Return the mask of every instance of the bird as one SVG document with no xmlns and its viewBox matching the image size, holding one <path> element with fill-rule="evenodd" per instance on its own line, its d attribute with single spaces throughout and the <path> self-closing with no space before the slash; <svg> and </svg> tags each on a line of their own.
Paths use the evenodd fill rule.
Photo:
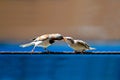
<svg viewBox="0 0 120 80">
<path fill-rule="evenodd" d="M 82 53 L 86 50 L 94 50 L 95 48 L 90 47 L 85 41 L 81 40 L 75 40 L 71 37 L 64 37 L 65 40 L 69 47 L 70 47 L 75 51 L 73 52 L 77 53 L 81 52 Z"/>
<path fill-rule="evenodd" d="M 44 34 L 40 36 L 39 35 L 36 39 L 35 37 L 32 42 L 20 45 L 20 47 L 24 47 L 22 48 L 27 47 L 34 45 L 33 50 L 32 48 L 32 52 L 34 52 L 35 47 L 43 47 L 45 51 L 46 50 L 48 52 L 50 51 L 47 50 L 47 46 L 48 47 L 54 43 L 55 43 L 56 40 L 64 40 L 65 41 L 63 36 L 61 34 L 57 33 L 54 33 L 50 34 Z"/>
</svg>

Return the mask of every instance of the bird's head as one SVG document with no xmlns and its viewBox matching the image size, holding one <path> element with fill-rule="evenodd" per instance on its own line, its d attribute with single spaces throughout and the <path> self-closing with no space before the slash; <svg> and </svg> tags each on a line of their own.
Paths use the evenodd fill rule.
<svg viewBox="0 0 120 80">
<path fill-rule="evenodd" d="M 33 40 L 37 39 L 35 38 L 31 39 Z"/>
<path fill-rule="evenodd" d="M 65 42 L 70 43 L 74 44 L 72 43 L 74 43 L 74 39 L 71 37 L 64 37 Z"/>
</svg>

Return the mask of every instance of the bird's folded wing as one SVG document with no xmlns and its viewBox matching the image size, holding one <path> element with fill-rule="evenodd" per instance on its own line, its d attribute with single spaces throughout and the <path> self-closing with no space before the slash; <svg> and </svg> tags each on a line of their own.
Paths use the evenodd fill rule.
<svg viewBox="0 0 120 80">
<path fill-rule="evenodd" d="M 85 42 L 81 40 L 80 40 L 76 42 L 78 43 L 77 44 L 81 45 L 88 49 L 89 49 L 90 46 Z"/>
</svg>

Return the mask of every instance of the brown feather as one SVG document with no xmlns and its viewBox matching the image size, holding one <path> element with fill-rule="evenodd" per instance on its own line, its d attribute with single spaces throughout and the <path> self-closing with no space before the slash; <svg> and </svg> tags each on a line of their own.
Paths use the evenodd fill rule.
<svg viewBox="0 0 120 80">
<path fill-rule="evenodd" d="M 78 41 L 77 44 L 81 45 L 88 49 L 89 49 L 89 45 L 87 43 Z"/>
</svg>

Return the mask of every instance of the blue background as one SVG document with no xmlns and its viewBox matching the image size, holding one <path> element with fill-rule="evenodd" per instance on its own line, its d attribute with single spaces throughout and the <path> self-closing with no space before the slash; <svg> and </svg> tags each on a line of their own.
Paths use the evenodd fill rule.
<svg viewBox="0 0 120 80">
<path fill-rule="evenodd" d="M 92 54 L 93 55 L 85 54 L 86 55 L 81 54 L 77 55 L 73 54 L 74 55 L 66 54 L 45 54 L 33 55 L 35 54 L 29 55 L 22 55 L 24 54 L 13 55 L 7 54 L 9 55 L 4 55 L 0 54 L 0 80 L 120 80 L 120 56 L 119 54 L 115 55 L 114 54 L 110 55 L 106 54 L 105 55 L 101 54 L 102 55 Z M 111 43 L 98 43 L 94 44 L 90 43 L 91 46 L 96 48 L 97 49 L 93 51 L 115 51 L 119 52 L 120 50 L 120 43 L 118 42 L 115 42 Z M 1 43 L 0 46 L 0 51 L 15 51 L 13 52 L 20 51 L 25 51 L 30 52 L 33 47 L 33 46 L 25 48 L 22 48 L 18 46 L 21 44 L 17 43 Z M 72 52 L 73 50 L 63 43 L 60 43 L 59 46 L 57 44 L 53 44 L 55 45 L 49 47 L 48 49 L 52 51 L 57 52 L 67 51 Z M 44 51 L 42 48 L 38 47 L 35 51 Z"/>
</svg>

